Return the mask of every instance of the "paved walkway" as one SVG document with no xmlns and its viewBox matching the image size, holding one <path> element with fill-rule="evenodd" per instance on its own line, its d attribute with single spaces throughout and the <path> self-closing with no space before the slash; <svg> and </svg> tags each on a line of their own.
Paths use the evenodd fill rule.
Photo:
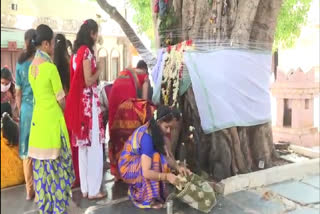
<svg viewBox="0 0 320 214">
<path fill-rule="evenodd" d="M 256 189 L 238 192 L 224 197 L 218 196 L 218 201 L 217 206 L 209 213 L 216 214 L 280 214 L 284 213 L 293 214 L 320 214 L 320 176 L 314 176 L 308 177 L 300 181 L 288 181 L 263 188 Z M 127 186 L 124 184 L 116 184 L 111 180 L 110 174 L 106 172 L 102 189 L 108 193 L 108 198 L 98 201 L 89 201 L 81 198 L 81 194 L 79 189 L 73 190 L 73 198 L 71 204 L 69 213 L 74 214 L 124 214 L 128 213 L 133 214 L 143 213 L 154 214 L 165 214 L 167 210 L 142 210 L 134 207 L 127 197 Z M 32 202 L 25 201 L 25 194 L 24 185 L 7 189 L 1 191 L 1 213 L 6 214 L 38 214 L 36 205 Z M 197 211 L 178 201 L 174 201 L 174 214 L 201 214 Z"/>
<path fill-rule="evenodd" d="M 280 214 L 284 213 L 293 214 L 320 214 L 320 176 L 312 176 L 302 180 L 303 181 L 289 181 L 263 188 L 238 192 L 224 197 L 218 196 L 218 205 L 209 213 L 214 214 Z M 104 214 L 102 213 L 123 214 L 127 213 L 134 214 L 142 213 L 159 214 L 165 214 L 167 210 L 142 210 L 134 207 L 130 201 L 125 201 L 120 203 L 110 205 L 92 207 L 87 210 L 85 214 Z M 189 207 L 178 201 L 174 201 L 174 214 L 200 214 L 200 212 Z"/>
</svg>

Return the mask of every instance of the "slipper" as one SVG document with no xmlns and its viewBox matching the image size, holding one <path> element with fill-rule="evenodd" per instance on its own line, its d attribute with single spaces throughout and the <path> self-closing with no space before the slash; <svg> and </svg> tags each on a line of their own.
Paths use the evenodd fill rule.
<svg viewBox="0 0 320 214">
<path fill-rule="evenodd" d="M 101 199 L 106 197 L 108 195 L 105 193 L 100 193 L 102 192 L 99 193 L 95 196 L 89 196 L 88 199 L 91 200 L 96 200 Z"/>
</svg>

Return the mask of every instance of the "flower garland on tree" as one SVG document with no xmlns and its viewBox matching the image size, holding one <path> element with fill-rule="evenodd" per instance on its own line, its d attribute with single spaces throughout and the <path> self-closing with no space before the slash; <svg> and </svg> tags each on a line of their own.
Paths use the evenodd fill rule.
<svg viewBox="0 0 320 214">
<path fill-rule="evenodd" d="M 191 39 L 178 44 L 174 46 L 169 46 L 167 49 L 168 54 L 166 55 L 163 73 L 162 87 L 161 92 L 163 103 L 165 105 L 171 106 L 172 107 L 179 107 L 178 100 L 179 86 L 181 78 L 182 78 L 183 64 L 184 59 L 183 58 L 183 52 L 187 50 L 191 50 L 193 48 Z"/>
</svg>

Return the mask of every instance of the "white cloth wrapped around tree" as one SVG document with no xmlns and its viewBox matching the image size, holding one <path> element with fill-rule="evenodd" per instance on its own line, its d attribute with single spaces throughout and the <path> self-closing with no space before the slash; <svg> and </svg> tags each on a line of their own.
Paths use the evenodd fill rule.
<svg viewBox="0 0 320 214">
<path fill-rule="evenodd" d="M 251 126 L 265 123 L 271 121 L 271 98 L 270 93 L 271 71 L 271 52 L 267 52 L 252 50 L 245 50 L 226 49 L 207 52 L 186 51 L 184 54 L 184 62 L 187 66 L 191 79 L 203 131 L 207 134 L 223 129 L 235 126 Z"/>
<path fill-rule="evenodd" d="M 157 59 L 158 59 L 156 66 L 153 69 L 152 73 L 152 77 L 154 82 L 153 95 L 152 100 L 154 104 L 160 104 L 161 90 L 161 84 L 163 75 L 163 71 L 167 54 L 162 48 L 158 53 Z"/>
</svg>

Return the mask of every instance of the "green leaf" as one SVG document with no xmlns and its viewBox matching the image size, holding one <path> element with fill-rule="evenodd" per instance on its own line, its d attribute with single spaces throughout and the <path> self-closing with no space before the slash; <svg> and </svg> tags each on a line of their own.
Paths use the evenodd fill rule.
<svg viewBox="0 0 320 214">
<path fill-rule="evenodd" d="M 301 28 L 306 24 L 308 12 L 309 11 L 312 0 L 284 0 L 278 16 L 274 42 L 273 49 L 282 48 L 290 48 L 294 46 L 296 41 L 299 37 L 301 32 Z"/>
<path fill-rule="evenodd" d="M 138 28 L 138 33 L 144 33 L 150 38 L 148 39 L 154 40 L 154 28 L 152 18 L 151 1 L 149 0 L 130 0 L 130 5 L 136 12 L 136 13 L 133 18 L 134 23 L 137 24 Z"/>
</svg>

